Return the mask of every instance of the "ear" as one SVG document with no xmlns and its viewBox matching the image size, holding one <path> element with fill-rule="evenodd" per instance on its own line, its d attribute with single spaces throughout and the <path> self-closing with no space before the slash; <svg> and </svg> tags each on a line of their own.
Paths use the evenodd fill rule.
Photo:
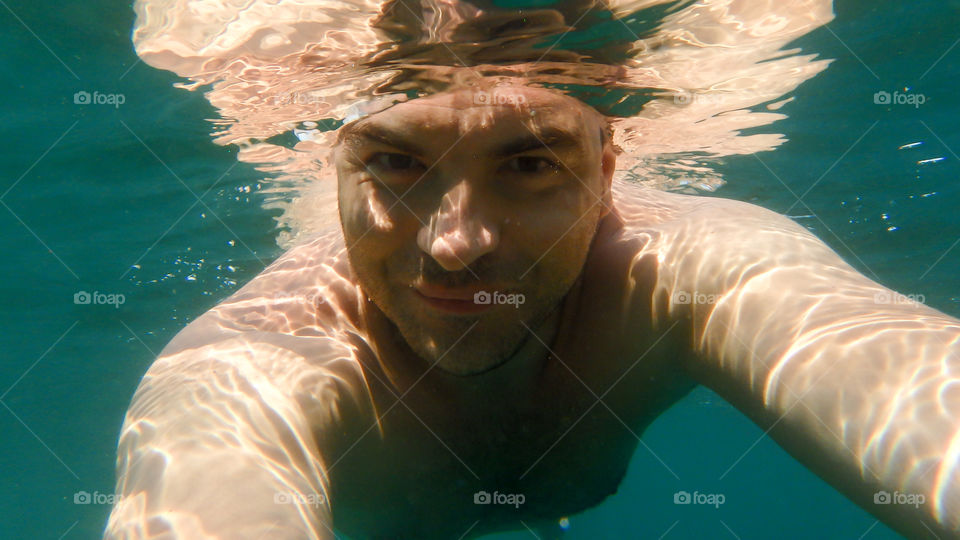
<svg viewBox="0 0 960 540">
<path fill-rule="evenodd" d="M 601 217 L 604 217 L 609 214 L 613 204 L 612 197 L 612 180 L 616 167 L 617 154 L 614 149 L 612 142 L 608 141 L 604 141 L 601 150 L 601 155 L 600 160 L 601 170 L 602 198 L 604 206 Z"/>
</svg>

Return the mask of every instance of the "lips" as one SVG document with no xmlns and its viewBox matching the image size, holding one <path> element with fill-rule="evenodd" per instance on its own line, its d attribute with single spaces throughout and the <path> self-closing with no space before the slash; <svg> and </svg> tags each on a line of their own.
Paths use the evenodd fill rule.
<svg viewBox="0 0 960 540">
<path fill-rule="evenodd" d="M 484 291 L 490 292 L 496 290 L 488 286 L 479 286 L 459 287 L 455 288 L 440 286 L 421 282 L 414 285 L 414 289 L 422 295 L 429 298 L 451 300 L 460 300 L 473 302 L 475 294 Z"/>
<path fill-rule="evenodd" d="M 490 309 L 495 305 L 490 303 L 481 303 L 475 302 L 475 295 L 482 292 L 491 293 L 500 289 L 489 286 L 474 285 L 466 287 L 445 287 L 423 282 L 419 282 L 413 285 L 414 293 L 419 299 L 433 309 L 449 314 L 463 315 L 480 313 Z"/>
</svg>

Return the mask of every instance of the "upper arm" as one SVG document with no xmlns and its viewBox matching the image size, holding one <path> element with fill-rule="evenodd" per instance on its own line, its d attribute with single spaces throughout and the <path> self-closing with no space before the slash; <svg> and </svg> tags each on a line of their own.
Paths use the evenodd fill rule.
<svg viewBox="0 0 960 540">
<path fill-rule="evenodd" d="M 691 355 L 686 360 L 687 371 L 753 419 L 796 458 L 876 516 L 906 534 L 924 534 L 927 529 L 955 535 L 960 524 L 960 399 L 955 389 L 960 387 L 960 321 L 901 296 L 861 275 L 820 240 L 787 218 L 745 203 L 722 201 L 698 206 L 674 222 L 664 223 L 658 247 L 661 266 L 657 294 L 666 296 L 663 316 L 689 319 Z M 918 507 L 874 504 L 873 495 L 880 491 L 923 495 L 928 504 Z"/>
<path fill-rule="evenodd" d="M 305 365 L 303 356 L 288 349 L 247 337 L 223 341 L 159 358 L 145 376 L 128 411 L 120 437 L 117 470 L 117 501 L 108 525 L 107 537 L 151 537 L 163 533 L 192 538 L 332 538 L 327 474 L 323 446 L 333 442 L 325 439 L 338 431 L 331 426 L 337 417 L 337 378 L 316 368 L 307 373 L 283 367 Z M 319 404 L 318 397 L 323 395 L 329 402 Z M 303 405 L 313 403 L 313 411 Z"/>
<path fill-rule="evenodd" d="M 690 344 L 698 359 L 689 367 L 703 379 L 722 372 L 723 379 L 732 377 L 767 402 L 776 398 L 775 379 L 785 365 L 776 363 L 837 333 L 867 331 L 882 327 L 886 322 L 928 319 L 953 320 L 922 304 L 897 300 L 897 293 L 863 276 L 816 236 L 786 217 L 748 203 L 723 199 L 709 199 L 664 226 L 658 248 L 661 263 L 657 291 L 668 311 L 661 316 L 687 319 L 690 324 Z"/>
</svg>

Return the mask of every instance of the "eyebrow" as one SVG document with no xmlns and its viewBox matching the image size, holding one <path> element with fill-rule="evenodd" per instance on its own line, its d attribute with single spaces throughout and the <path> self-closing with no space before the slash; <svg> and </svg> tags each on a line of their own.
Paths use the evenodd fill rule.
<svg viewBox="0 0 960 540">
<path fill-rule="evenodd" d="M 502 158 L 528 151 L 546 148 L 553 150 L 569 148 L 578 148 L 582 146 L 582 138 L 563 128 L 552 126 L 548 126 L 540 129 L 538 133 L 532 133 L 528 131 L 511 139 L 495 148 L 492 153 L 493 157 Z M 341 140 L 345 142 L 365 139 L 396 148 L 410 154 L 426 154 L 427 152 L 407 137 L 382 126 L 367 123 L 356 126 L 344 134 Z"/>
</svg>

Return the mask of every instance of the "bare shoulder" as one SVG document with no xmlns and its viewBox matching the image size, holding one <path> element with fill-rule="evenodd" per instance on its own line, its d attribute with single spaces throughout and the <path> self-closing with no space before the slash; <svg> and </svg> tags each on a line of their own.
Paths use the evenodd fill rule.
<svg viewBox="0 0 960 540">
<path fill-rule="evenodd" d="M 663 270 L 668 273 L 704 273 L 709 266 L 714 270 L 742 271 L 748 266 L 768 268 L 799 265 L 823 265 L 833 271 L 851 275 L 859 273 L 842 260 L 831 248 L 805 228 L 787 217 L 757 205 L 737 200 L 672 193 L 622 183 L 614 188 L 614 202 L 626 233 L 645 237 L 644 250 L 655 254 Z"/>
<path fill-rule="evenodd" d="M 358 320 L 359 289 L 351 276 L 341 231 L 335 230 L 319 236 L 286 252 L 242 288 L 193 322 L 172 340 L 162 354 L 172 354 L 184 349 L 201 346 L 220 340 L 241 335 L 280 335 L 294 337 L 332 337 L 355 327 Z"/>
<path fill-rule="evenodd" d="M 618 246 L 620 259 L 629 257 L 633 302 L 647 310 L 655 328 L 669 326 L 678 321 L 685 321 L 692 326 L 685 332 L 687 343 L 699 343 L 708 321 L 717 321 L 718 314 L 733 309 L 741 331 L 748 331 L 749 322 L 744 313 L 747 298 L 755 299 L 758 307 L 798 301 L 802 298 L 834 298 L 853 309 L 864 310 L 877 307 L 871 303 L 874 296 L 887 290 L 860 273 L 811 232 L 787 217 L 756 205 L 736 200 L 668 193 L 641 187 L 621 185 L 615 188 L 615 206 L 621 225 L 608 244 Z"/>
<path fill-rule="evenodd" d="M 785 228 L 795 231 L 806 231 L 787 217 L 757 205 L 732 199 L 666 192 L 623 181 L 614 181 L 612 188 L 615 206 L 626 227 L 637 228 L 655 227 L 662 225 L 691 225 L 700 226 L 709 220 L 711 228 L 724 223 L 734 228 L 746 221 L 762 224 L 766 227 L 775 228 Z"/>
<path fill-rule="evenodd" d="M 362 416 L 368 412 L 369 400 L 359 357 L 365 352 L 358 348 L 358 290 L 350 276 L 342 236 L 338 231 L 325 234 L 289 250 L 238 291 L 188 325 L 165 348 L 147 375 L 147 384 L 159 384 L 162 379 L 179 380 L 191 373 L 231 373 L 234 380 L 242 380 L 258 388 L 262 398 L 264 388 L 277 388 L 294 399 L 312 426 L 329 425 L 331 407 L 351 410 Z"/>
</svg>

